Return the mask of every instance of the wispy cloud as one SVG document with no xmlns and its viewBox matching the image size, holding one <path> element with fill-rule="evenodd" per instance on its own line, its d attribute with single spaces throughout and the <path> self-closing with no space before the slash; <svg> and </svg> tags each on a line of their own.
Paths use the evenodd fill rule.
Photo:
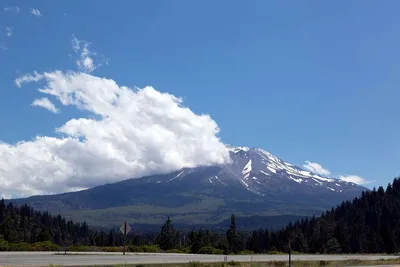
<svg viewBox="0 0 400 267">
<path fill-rule="evenodd" d="M 0 42 L 0 50 L 7 50 L 8 49 L 6 45 L 5 44 Z"/>
<path fill-rule="evenodd" d="M 94 71 L 98 66 L 97 67 L 94 63 L 93 55 L 94 56 L 97 54 L 89 50 L 90 44 L 90 43 L 84 40 L 80 40 L 73 36 L 72 41 L 72 48 L 74 52 L 80 55 L 79 59 L 75 61 L 79 69 L 84 72 L 90 73 Z"/>
<path fill-rule="evenodd" d="M 11 12 L 17 14 L 20 12 L 20 8 L 17 6 L 10 6 L 12 7 L 8 7 L 4 8 L 4 11 L 7 12 Z"/>
<path fill-rule="evenodd" d="M 307 161 L 305 162 L 307 163 L 302 166 L 307 170 L 316 174 L 322 175 L 325 176 L 330 175 L 330 171 L 324 168 L 319 164 L 314 162 Z"/>
<path fill-rule="evenodd" d="M 18 77 L 15 81 L 16 85 L 20 88 L 23 83 L 33 82 L 37 82 L 43 79 L 43 75 L 38 73 L 35 70 L 32 75 L 30 74 L 25 75 Z"/>
<path fill-rule="evenodd" d="M 37 99 L 35 99 L 31 105 L 33 106 L 40 107 L 44 108 L 54 113 L 59 113 L 59 109 L 57 108 L 56 107 L 48 98 L 44 97 L 43 98 Z"/>
<path fill-rule="evenodd" d="M 10 37 L 13 35 L 13 28 L 11 27 L 6 27 L 6 34 L 9 38 Z"/>
<path fill-rule="evenodd" d="M 365 179 L 359 176 L 355 175 L 342 175 L 338 178 L 344 181 L 353 183 L 357 184 L 362 185 L 368 184 L 373 182 L 375 181 L 368 181 Z"/>
<path fill-rule="evenodd" d="M 39 10 L 40 9 L 31 8 L 31 14 L 38 17 L 43 15 L 41 13 Z"/>
<path fill-rule="evenodd" d="M 303 168 L 313 173 L 320 175 L 327 176 L 331 175 L 330 176 L 334 177 L 328 169 L 324 168 L 321 164 L 313 162 L 307 161 L 306 160 L 306 164 L 303 165 Z M 373 181 L 369 181 L 357 175 L 339 175 L 338 179 L 348 182 L 349 182 L 361 185 L 362 185 L 374 182 Z"/>
</svg>

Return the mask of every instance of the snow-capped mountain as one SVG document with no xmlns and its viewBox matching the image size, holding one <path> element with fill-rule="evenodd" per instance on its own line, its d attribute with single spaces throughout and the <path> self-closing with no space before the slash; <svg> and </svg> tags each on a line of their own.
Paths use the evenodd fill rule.
<svg viewBox="0 0 400 267">
<path fill-rule="evenodd" d="M 360 195 L 366 188 L 355 184 L 332 178 L 324 177 L 310 172 L 282 160 L 263 149 L 242 147 L 229 147 L 231 160 L 229 164 L 182 169 L 171 173 L 148 176 L 137 179 L 129 179 L 116 183 L 99 186 L 83 191 L 46 196 L 36 196 L 25 199 L 13 200 L 16 204 L 28 203 L 36 209 L 50 211 L 80 221 L 84 220 L 91 224 L 102 226 L 118 224 L 125 219 L 133 223 L 156 224 L 161 224 L 167 216 L 171 216 L 175 222 L 182 225 L 205 224 L 215 225 L 224 221 L 233 213 L 243 217 L 252 216 L 273 216 L 280 215 L 299 218 L 298 216 L 316 215 L 344 201 Z"/>
<path fill-rule="evenodd" d="M 353 183 L 344 181 L 339 179 L 324 177 L 320 175 L 316 174 L 284 161 L 264 150 L 259 148 L 237 147 L 229 146 L 232 162 L 229 164 L 220 165 L 209 175 L 203 177 L 204 181 L 212 185 L 220 184 L 226 186 L 234 181 L 238 182 L 247 190 L 257 195 L 264 196 L 279 189 L 286 188 L 286 191 L 316 190 L 322 192 L 327 191 L 345 195 L 350 192 L 360 193 L 360 190 L 365 190 L 365 188 Z M 165 181 L 159 180 L 155 182 L 159 183 L 168 183 L 174 180 L 182 181 L 186 176 L 195 172 L 202 172 L 205 168 L 198 168 L 181 170 L 175 175 Z"/>
</svg>

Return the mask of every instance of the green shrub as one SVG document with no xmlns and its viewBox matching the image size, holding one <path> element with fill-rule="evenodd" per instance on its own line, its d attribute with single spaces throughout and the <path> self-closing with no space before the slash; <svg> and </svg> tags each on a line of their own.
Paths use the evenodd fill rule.
<svg viewBox="0 0 400 267">
<path fill-rule="evenodd" d="M 161 252 L 161 250 L 159 246 L 157 245 L 144 245 L 143 247 L 142 245 L 144 252 L 149 253 L 156 253 Z"/>
<path fill-rule="evenodd" d="M 138 246 L 134 246 L 130 245 L 132 246 L 128 246 L 128 251 L 133 252 L 151 253 L 156 253 L 161 252 L 161 249 L 156 245 L 148 245 Z"/>
<path fill-rule="evenodd" d="M 238 255 L 250 255 L 254 254 L 254 252 L 249 250 L 242 250 L 244 251 L 240 251 L 239 250 Z"/>
<path fill-rule="evenodd" d="M 217 249 L 211 246 L 205 246 L 200 249 L 198 253 L 201 254 L 220 254 L 218 255 L 224 254 L 224 251 L 220 249 Z"/>
<path fill-rule="evenodd" d="M 189 263 L 189 267 L 199 267 L 203 265 L 199 262 L 191 261 Z"/>
<path fill-rule="evenodd" d="M 283 254 L 285 253 L 281 252 L 275 250 L 271 250 L 273 251 L 268 251 L 267 254 L 274 255 L 279 254 Z"/>
<path fill-rule="evenodd" d="M 2 239 L 0 239 L 0 251 L 7 251 L 9 249 L 9 245 L 8 242 Z"/>
<path fill-rule="evenodd" d="M 37 251 L 58 251 L 62 248 L 61 247 L 55 244 L 50 241 L 45 241 L 43 242 L 37 242 L 33 244 L 32 245 L 32 250 Z"/>
<path fill-rule="evenodd" d="M 123 249 L 120 247 L 103 247 L 101 248 L 103 252 L 122 252 Z"/>
<path fill-rule="evenodd" d="M 324 260 L 320 260 L 319 265 L 320 266 L 328 266 L 329 264 L 329 262 Z"/>
<path fill-rule="evenodd" d="M 179 249 L 171 249 L 166 251 L 168 253 L 185 253 L 185 252 Z"/>
<path fill-rule="evenodd" d="M 240 264 L 240 262 L 230 261 L 229 263 L 228 261 L 228 266 L 239 266 Z"/>
<path fill-rule="evenodd" d="M 97 247 L 93 246 L 70 246 L 66 249 L 69 251 L 80 252 L 88 252 L 101 251 L 101 249 Z"/>
<path fill-rule="evenodd" d="M 35 250 L 31 244 L 27 243 L 8 243 L 8 250 L 11 251 L 30 251 Z"/>
<path fill-rule="evenodd" d="M 271 264 L 271 266 L 280 267 L 286 266 L 286 262 L 284 261 L 272 261 Z"/>
<path fill-rule="evenodd" d="M 137 246 L 131 245 L 127 247 L 127 250 L 130 252 L 144 252 L 143 248 L 141 246 Z"/>
</svg>

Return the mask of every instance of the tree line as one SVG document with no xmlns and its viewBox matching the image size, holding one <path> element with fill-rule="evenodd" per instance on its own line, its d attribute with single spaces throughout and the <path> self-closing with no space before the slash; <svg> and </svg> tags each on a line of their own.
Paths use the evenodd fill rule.
<svg viewBox="0 0 400 267">
<path fill-rule="evenodd" d="M 252 232 L 239 232 L 236 228 L 236 217 L 232 214 L 229 228 L 224 232 L 207 229 L 193 229 L 187 232 L 181 232 L 174 228 L 172 221 L 168 218 L 158 233 L 151 232 L 131 233 L 126 236 L 126 244 L 133 250 L 150 246 L 165 251 L 180 251 L 190 253 L 210 253 L 219 254 L 238 253 L 245 251 L 257 253 L 298 251 L 304 253 L 394 253 L 400 251 L 400 178 L 396 178 L 385 190 L 383 187 L 363 192 L 361 196 L 349 201 L 345 201 L 340 205 L 325 212 L 319 217 L 306 218 L 290 224 L 279 230 L 259 229 Z M 35 211 L 27 205 L 17 207 L 10 203 L 6 205 L 2 199 L 0 205 L 0 250 L 7 250 L 6 244 L 34 244 L 38 242 L 51 242 L 60 247 L 75 246 L 119 247 L 123 245 L 123 236 L 118 230 L 92 229 L 85 223 L 75 223 L 60 216 L 53 216 L 46 212 Z"/>
</svg>

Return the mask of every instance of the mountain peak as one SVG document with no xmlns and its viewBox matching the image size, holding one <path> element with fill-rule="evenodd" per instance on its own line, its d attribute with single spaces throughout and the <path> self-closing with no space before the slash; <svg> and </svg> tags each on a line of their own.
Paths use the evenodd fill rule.
<svg viewBox="0 0 400 267">
<path fill-rule="evenodd" d="M 117 183 L 100 186 L 87 190 L 60 195 L 31 197 L 27 200 L 19 200 L 19 203 L 32 203 L 36 208 L 52 211 L 80 210 L 77 214 L 85 214 L 87 209 L 96 209 L 96 214 L 104 218 L 109 215 L 109 208 L 122 207 L 117 211 L 128 214 L 135 214 L 135 221 L 148 217 L 147 212 L 161 212 L 163 216 L 177 210 L 171 208 L 179 207 L 183 215 L 196 214 L 195 218 L 199 218 L 200 222 L 213 222 L 236 211 L 244 215 L 271 215 L 284 214 L 309 215 L 333 206 L 343 201 L 359 195 L 366 188 L 333 178 L 328 178 L 310 172 L 283 160 L 260 148 L 252 148 L 241 146 L 229 146 L 231 161 L 225 164 L 210 166 L 202 166 L 177 170 L 172 173 L 153 175 L 135 179 L 128 179 Z M 127 218 L 121 217 L 121 221 Z"/>
</svg>

